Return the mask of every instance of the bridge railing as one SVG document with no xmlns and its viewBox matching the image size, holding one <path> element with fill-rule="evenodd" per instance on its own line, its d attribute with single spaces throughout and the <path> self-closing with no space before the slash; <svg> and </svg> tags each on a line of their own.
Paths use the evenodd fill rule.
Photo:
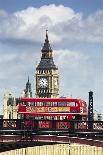
<svg viewBox="0 0 103 155">
<path fill-rule="evenodd" d="M 19 133 L 28 132 L 35 133 L 40 132 L 59 131 L 78 132 L 76 131 L 102 131 L 103 129 L 103 121 L 92 121 L 72 120 L 73 121 L 67 120 L 39 120 L 23 119 L 0 119 L 0 133 L 3 134 L 8 133 L 6 132 L 12 133 L 16 133 L 14 134 Z"/>
</svg>

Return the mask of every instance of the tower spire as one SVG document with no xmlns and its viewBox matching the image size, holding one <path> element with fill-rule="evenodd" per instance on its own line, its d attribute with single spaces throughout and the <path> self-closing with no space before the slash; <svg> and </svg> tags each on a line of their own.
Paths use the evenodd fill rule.
<svg viewBox="0 0 103 155">
<path fill-rule="evenodd" d="M 26 84 L 25 95 L 27 97 L 32 97 L 31 84 L 29 81 L 29 77 L 28 75 L 28 80 Z"/>
<path fill-rule="evenodd" d="M 41 67 L 41 69 L 45 68 L 46 70 L 47 68 L 51 69 L 49 68 L 58 69 L 54 63 L 53 58 L 53 51 L 50 45 L 48 35 L 48 31 L 46 28 L 45 40 L 44 44 L 41 50 L 42 54 L 41 56 L 41 60 L 39 64 L 36 69 L 40 69 Z"/>
<path fill-rule="evenodd" d="M 50 45 L 48 35 L 48 31 L 46 28 L 45 35 L 45 40 L 43 46 L 41 50 L 42 56 L 41 54 L 41 59 L 37 67 L 36 68 L 36 97 L 43 98 L 47 97 L 48 98 L 58 97 L 59 91 L 59 84 L 58 79 L 59 81 L 59 76 L 58 69 L 54 63 L 53 58 L 53 51 Z"/>
<path fill-rule="evenodd" d="M 48 30 L 46 30 L 46 36 L 45 41 L 43 47 L 41 51 L 44 52 L 48 53 L 48 52 L 52 50 L 49 42 L 48 35 Z"/>
<path fill-rule="evenodd" d="M 28 84 L 29 82 L 29 75 L 28 77 Z"/>
<path fill-rule="evenodd" d="M 48 30 L 46 28 L 46 41 L 48 41 Z"/>
</svg>

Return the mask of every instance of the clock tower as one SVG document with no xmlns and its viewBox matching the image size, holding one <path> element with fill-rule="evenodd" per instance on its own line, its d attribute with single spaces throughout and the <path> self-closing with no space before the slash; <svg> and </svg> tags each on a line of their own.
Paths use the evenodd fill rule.
<svg viewBox="0 0 103 155">
<path fill-rule="evenodd" d="M 43 46 L 41 52 L 41 58 L 40 62 L 36 68 L 36 97 L 39 98 L 57 98 L 59 94 L 59 76 L 58 69 L 54 63 L 53 58 L 53 52 L 48 39 L 48 34 L 46 29 L 46 38 Z"/>
</svg>

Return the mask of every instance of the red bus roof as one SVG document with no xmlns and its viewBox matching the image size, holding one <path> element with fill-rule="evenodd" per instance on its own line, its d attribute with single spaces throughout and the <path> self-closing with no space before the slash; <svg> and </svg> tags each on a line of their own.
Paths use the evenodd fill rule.
<svg viewBox="0 0 103 155">
<path fill-rule="evenodd" d="M 21 102 L 74 102 L 79 103 L 83 101 L 83 100 L 79 99 L 67 98 L 21 98 Z M 84 101 L 84 102 L 85 102 L 86 101 Z"/>
</svg>

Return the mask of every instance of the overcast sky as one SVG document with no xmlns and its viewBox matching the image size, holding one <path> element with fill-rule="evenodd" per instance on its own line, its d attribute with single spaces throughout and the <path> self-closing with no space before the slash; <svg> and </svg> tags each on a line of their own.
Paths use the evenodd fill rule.
<svg viewBox="0 0 103 155">
<path fill-rule="evenodd" d="M 103 113 L 103 0 L 42 0 L 0 0 L 0 89 L 0 103 L 0 110 L 2 113 L 3 97 L 4 92 L 10 90 L 16 97 L 20 96 L 21 92 L 25 87 L 29 75 L 32 86 L 32 91 L 34 95 L 35 91 L 35 84 L 34 80 L 35 76 L 35 66 L 39 63 L 41 54 L 41 49 L 43 45 L 45 38 L 45 31 L 48 27 L 48 32 L 49 38 L 53 51 L 55 63 L 59 67 L 60 81 L 60 96 L 65 96 L 84 99 L 88 103 L 88 93 L 91 89 L 94 93 L 94 109 L 98 111 Z"/>
</svg>

